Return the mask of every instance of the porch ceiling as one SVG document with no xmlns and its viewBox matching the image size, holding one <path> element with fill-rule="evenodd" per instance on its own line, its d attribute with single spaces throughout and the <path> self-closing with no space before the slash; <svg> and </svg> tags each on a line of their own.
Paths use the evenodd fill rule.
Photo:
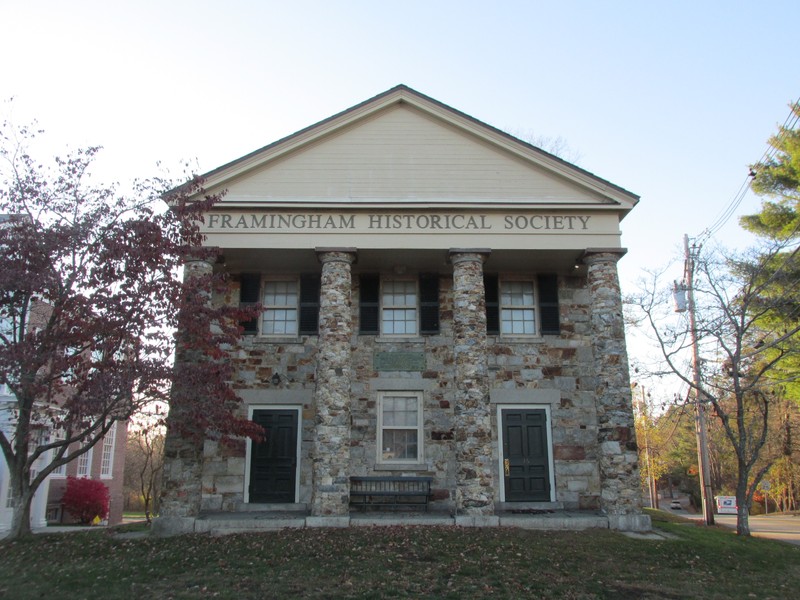
<svg viewBox="0 0 800 600">
<path fill-rule="evenodd" d="M 315 251 L 308 249 L 247 249 L 227 248 L 222 256 L 218 268 L 231 273 L 247 272 L 284 273 L 312 272 L 320 269 Z M 407 272 L 430 272 L 449 273 L 453 270 L 448 261 L 448 252 L 440 249 L 427 250 L 419 249 L 369 249 L 358 251 L 358 258 L 353 267 L 353 272 L 386 272 L 400 274 Z M 546 272 L 573 273 L 577 264 L 581 268 L 580 260 L 584 250 L 493 250 L 485 263 L 486 272 Z"/>
</svg>

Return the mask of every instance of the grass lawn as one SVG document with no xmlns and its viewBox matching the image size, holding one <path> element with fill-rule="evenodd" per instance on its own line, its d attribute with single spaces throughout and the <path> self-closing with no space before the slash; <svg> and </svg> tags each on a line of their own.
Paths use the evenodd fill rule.
<svg viewBox="0 0 800 600">
<path fill-rule="evenodd" d="M 449 527 L 406 527 L 286 530 L 279 532 L 215 537 L 196 535 L 165 539 L 120 539 L 113 530 L 104 530 L 41 535 L 17 543 L 0 542 L 0 598 L 186 598 L 396 598 L 426 596 L 430 598 L 593 598 L 624 599 L 655 598 L 785 599 L 798 597 L 800 586 L 800 547 L 759 539 L 739 539 L 729 530 L 702 527 L 656 510 L 657 527 L 675 538 L 658 541 L 633 539 L 605 529 L 580 532 L 540 532 L 503 528 L 465 529 Z"/>
</svg>

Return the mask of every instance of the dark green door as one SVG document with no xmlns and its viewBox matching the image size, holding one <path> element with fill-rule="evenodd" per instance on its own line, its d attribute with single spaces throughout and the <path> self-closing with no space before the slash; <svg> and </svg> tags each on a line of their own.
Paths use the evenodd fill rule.
<svg viewBox="0 0 800 600">
<path fill-rule="evenodd" d="M 505 500 L 509 502 L 550 502 L 549 448 L 545 410 L 539 409 L 501 409 L 503 440 L 503 456 Z"/>
<path fill-rule="evenodd" d="M 252 445 L 250 469 L 249 503 L 292 503 L 296 501 L 295 495 L 297 464 L 298 411 L 293 410 L 254 410 L 253 420 L 264 428 L 264 441 Z"/>
</svg>

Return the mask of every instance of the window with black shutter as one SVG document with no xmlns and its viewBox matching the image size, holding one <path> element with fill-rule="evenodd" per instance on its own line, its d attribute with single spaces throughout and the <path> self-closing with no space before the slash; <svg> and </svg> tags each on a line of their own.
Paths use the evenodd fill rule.
<svg viewBox="0 0 800 600">
<path fill-rule="evenodd" d="M 545 335 L 556 335 L 560 334 L 560 325 L 558 295 L 558 282 L 557 275 L 553 274 L 543 274 L 538 276 L 539 309 L 540 313 L 541 333 Z"/>
<path fill-rule="evenodd" d="M 299 299 L 300 303 L 299 328 L 299 334 L 312 335 L 317 335 L 319 326 L 320 290 L 320 275 L 317 274 L 301 275 Z"/>
<path fill-rule="evenodd" d="M 499 290 L 498 279 L 497 275 L 484 274 L 485 302 L 487 326 L 487 335 L 500 335 Z"/>
<path fill-rule="evenodd" d="M 535 313 L 538 312 L 539 327 L 537 332 L 541 335 L 559 335 L 560 329 L 557 274 L 543 274 L 536 277 L 535 298 L 533 280 L 518 280 L 500 281 L 497 275 L 484 275 L 485 297 L 488 335 L 530 335 L 536 333 L 536 322 Z"/>
<path fill-rule="evenodd" d="M 439 278 L 438 274 L 421 274 L 419 278 L 420 320 L 420 333 L 424 335 L 438 335 L 440 330 L 439 321 Z"/>
<path fill-rule="evenodd" d="M 376 274 L 362 274 L 359 279 L 359 331 L 361 334 L 374 335 L 378 335 L 380 331 L 379 312 L 380 314 L 380 277 Z"/>
<path fill-rule="evenodd" d="M 260 300 L 260 290 L 261 278 L 260 274 L 249 273 L 240 275 L 240 307 L 249 307 L 257 304 Z M 249 335 L 254 335 L 258 333 L 258 318 L 254 318 L 249 320 L 240 322 L 240 324 L 244 329 L 244 334 Z"/>
</svg>

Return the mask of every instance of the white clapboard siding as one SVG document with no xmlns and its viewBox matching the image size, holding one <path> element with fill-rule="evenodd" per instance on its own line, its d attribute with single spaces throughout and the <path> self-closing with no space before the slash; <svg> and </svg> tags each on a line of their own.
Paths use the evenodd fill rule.
<svg viewBox="0 0 800 600">
<path fill-rule="evenodd" d="M 227 202 L 281 199 L 372 201 L 384 199 L 515 201 L 564 205 L 604 203 L 607 199 L 529 161 L 522 159 L 495 145 L 406 104 L 397 104 L 366 119 L 354 122 L 330 136 L 322 138 L 227 182 Z"/>
</svg>

